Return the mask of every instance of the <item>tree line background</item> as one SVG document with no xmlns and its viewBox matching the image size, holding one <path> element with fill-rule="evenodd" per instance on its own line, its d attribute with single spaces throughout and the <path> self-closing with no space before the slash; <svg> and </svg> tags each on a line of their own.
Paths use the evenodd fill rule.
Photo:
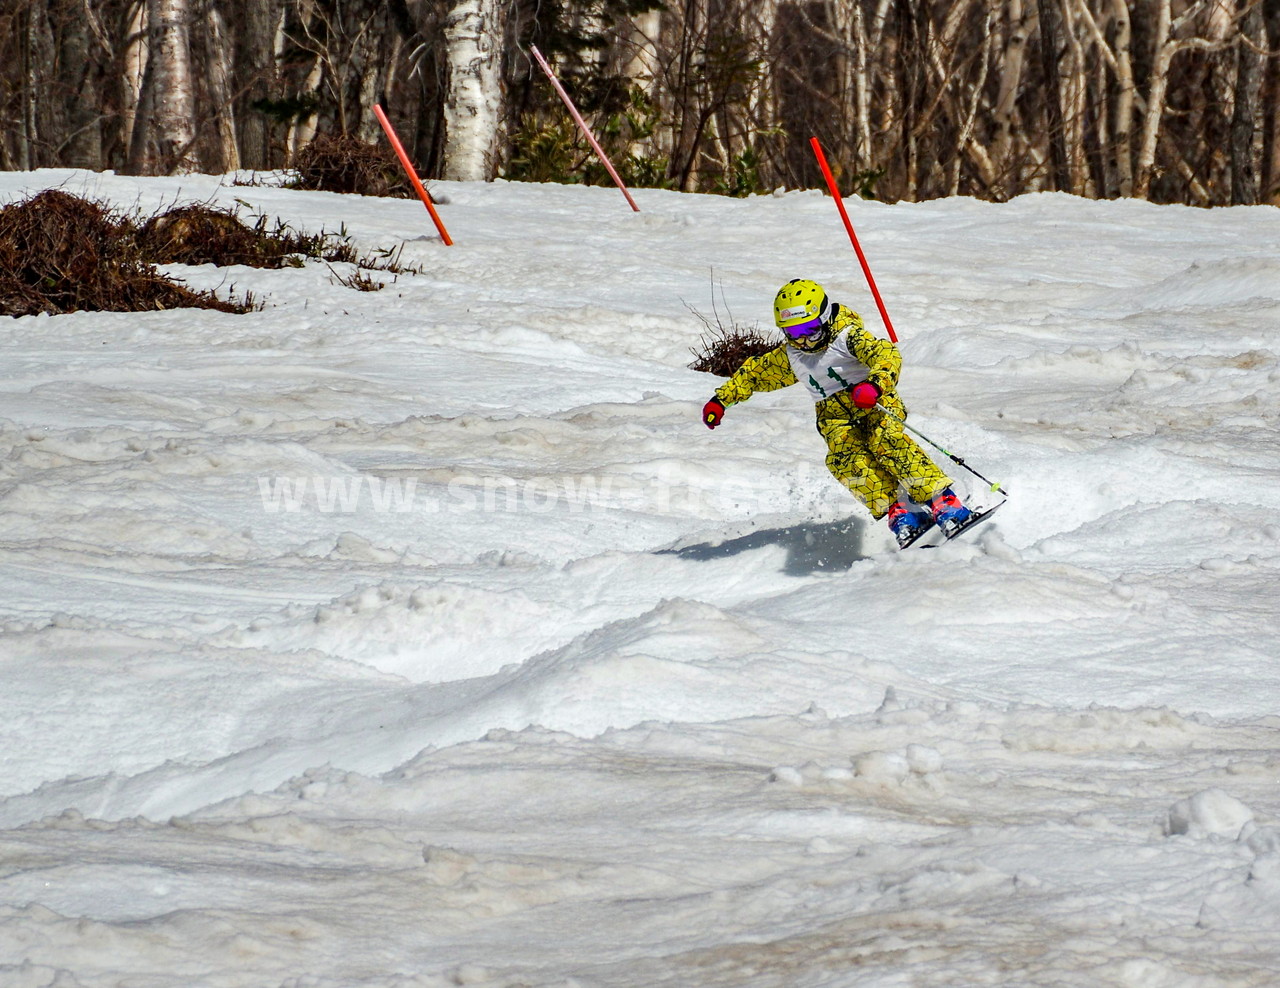
<svg viewBox="0 0 1280 988">
<path fill-rule="evenodd" d="M 425 178 L 607 181 L 529 52 L 534 44 L 553 64 L 629 184 L 734 194 L 822 185 L 807 139 L 819 136 L 845 193 L 912 200 L 959 194 L 1000 201 L 1024 192 L 1055 189 L 1092 197 L 1127 196 L 1200 205 L 1280 201 L 1280 0 L 403 0 L 5 0 L 0 16 L 0 169 L 58 166 L 148 174 L 285 168 L 317 134 L 383 140 L 370 106 L 382 101 Z"/>
</svg>

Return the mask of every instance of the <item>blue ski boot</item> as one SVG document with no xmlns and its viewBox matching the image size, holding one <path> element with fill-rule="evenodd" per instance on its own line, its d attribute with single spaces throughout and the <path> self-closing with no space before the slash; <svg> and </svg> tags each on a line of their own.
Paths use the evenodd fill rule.
<svg viewBox="0 0 1280 988">
<path fill-rule="evenodd" d="M 895 537 L 899 548 L 904 548 L 910 545 L 922 534 L 934 524 L 933 516 L 921 510 L 913 510 L 901 499 L 890 506 L 887 514 L 888 524 Z"/>
<path fill-rule="evenodd" d="M 934 497 L 930 504 L 933 515 L 933 521 L 948 539 L 963 529 L 971 516 L 971 511 L 965 507 L 949 486 Z"/>
</svg>

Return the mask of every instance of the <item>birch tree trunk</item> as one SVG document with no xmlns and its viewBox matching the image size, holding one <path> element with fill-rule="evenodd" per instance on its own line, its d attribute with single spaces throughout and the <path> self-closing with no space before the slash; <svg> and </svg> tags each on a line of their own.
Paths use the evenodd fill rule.
<svg viewBox="0 0 1280 988">
<path fill-rule="evenodd" d="M 675 40 L 675 56 L 672 62 L 674 76 L 671 80 L 672 100 L 671 174 L 681 191 L 687 191 L 696 177 L 698 147 L 710 112 L 705 106 L 699 77 L 705 68 L 705 53 L 708 15 L 707 4 L 699 0 L 684 0 L 670 6 L 673 16 L 666 19 L 668 28 Z"/>
<path fill-rule="evenodd" d="M 1170 38 L 1171 20 L 1171 0 L 1157 0 L 1157 15 L 1154 42 L 1156 56 L 1151 72 L 1134 182 L 1134 196 L 1145 199 L 1149 193 L 1160 125 L 1164 110 L 1168 81 L 1168 74 L 1175 48 Z"/>
<path fill-rule="evenodd" d="M 1264 68 L 1259 50 L 1265 50 L 1266 34 L 1261 5 L 1253 5 L 1247 12 L 1241 26 L 1242 39 L 1237 48 L 1237 68 L 1233 114 L 1231 122 L 1231 204 L 1256 204 L 1259 199 L 1259 170 L 1256 163 L 1255 141 Z"/>
<path fill-rule="evenodd" d="M 658 81 L 661 70 L 658 53 L 658 42 L 661 35 L 663 11 L 655 9 L 635 15 L 632 20 L 632 44 L 631 55 L 624 69 L 624 73 L 632 85 L 638 87 L 654 105 L 660 105 L 661 96 Z M 628 151 L 638 157 L 647 157 L 658 153 L 659 147 L 656 135 L 648 135 L 632 142 Z"/>
<path fill-rule="evenodd" d="M 1274 57 L 1268 60 L 1264 90 L 1267 94 L 1264 100 L 1265 116 L 1263 123 L 1263 154 L 1262 200 L 1273 205 L 1280 205 L 1280 63 Z M 1280 46 L 1280 10 L 1273 8 L 1264 12 L 1270 49 Z"/>
<path fill-rule="evenodd" d="M 1070 191 L 1087 195 L 1090 180 L 1088 144 L 1097 137 L 1091 125 L 1087 76 L 1087 55 L 1080 38 L 1080 30 L 1069 3 L 1058 11 L 1065 41 L 1069 69 L 1066 75 L 1065 105 L 1069 110 L 1065 116 L 1064 124 L 1069 163 Z"/>
<path fill-rule="evenodd" d="M 1144 199 L 1149 196 L 1155 163 L 1159 133 L 1165 109 L 1172 61 L 1178 52 L 1190 48 L 1212 50 L 1221 44 L 1199 38 L 1183 40 L 1176 39 L 1177 30 L 1204 8 L 1206 0 L 1196 0 L 1183 11 L 1175 22 L 1172 18 L 1171 0 L 1157 0 L 1157 18 L 1154 42 L 1155 56 L 1151 72 L 1143 124 L 1142 139 L 1139 151 L 1134 186 L 1134 195 Z"/>
<path fill-rule="evenodd" d="M 135 123 L 129 169 L 133 174 L 148 175 L 181 174 L 197 170 L 198 163 L 195 157 L 195 107 L 189 38 L 190 0 L 147 0 L 148 49 L 139 110 Z"/>
<path fill-rule="evenodd" d="M 635 15 L 632 19 L 632 45 L 630 57 L 625 68 L 628 79 L 641 88 L 649 98 L 656 98 L 660 66 L 658 54 L 658 44 L 661 33 L 663 11 L 656 9 Z"/>
<path fill-rule="evenodd" d="M 48 141 L 47 114 L 41 112 L 40 94 L 44 85 L 44 71 L 51 58 L 49 53 L 50 33 L 45 9 L 32 2 L 21 12 L 23 41 L 22 55 L 23 80 L 21 100 L 22 124 L 21 129 L 21 160 L 25 170 L 49 165 L 45 152 Z"/>
<path fill-rule="evenodd" d="M 146 46 L 145 35 L 146 17 L 145 4 L 139 0 L 134 0 L 123 19 L 124 50 L 121 55 L 122 89 L 121 121 L 120 126 L 125 145 L 123 157 L 126 170 L 130 170 L 133 160 L 133 136 L 137 128 L 138 109 L 142 97 L 146 58 Z"/>
<path fill-rule="evenodd" d="M 1116 104 L 1113 124 L 1114 128 L 1115 168 L 1120 195 L 1124 197 L 1132 196 L 1134 189 L 1133 158 L 1131 137 L 1134 117 L 1134 105 L 1135 87 L 1132 63 L 1132 33 L 1127 0 L 1113 0 L 1112 9 L 1115 22 L 1114 52 L 1116 67 Z"/>
<path fill-rule="evenodd" d="M 1060 191 L 1072 191 L 1071 174 L 1068 157 L 1059 72 L 1059 45 L 1061 34 L 1061 16 L 1056 0 L 1037 0 L 1041 46 L 1041 63 L 1044 79 L 1048 141 L 1052 171 L 1051 176 L 1054 188 Z"/>
<path fill-rule="evenodd" d="M 90 35 L 96 15 L 85 0 L 56 0 L 51 9 L 55 11 L 61 39 L 59 54 L 60 85 L 66 109 L 63 122 L 67 132 L 62 138 L 59 159 L 70 167 L 93 169 L 102 168 L 102 148 L 100 123 L 102 115 L 91 81 L 91 75 L 94 70 Z"/>
<path fill-rule="evenodd" d="M 760 132 L 769 130 L 778 118 L 778 95 L 775 83 L 776 75 L 773 66 L 775 51 L 774 39 L 777 25 L 778 0 L 762 0 L 753 7 L 749 3 L 745 12 L 744 23 L 758 65 L 749 92 L 744 120 L 744 146 L 759 148 L 761 143 Z M 767 159 L 762 155 L 762 165 Z M 761 175 L 767 170 L 762 167 Z"/>
<path fill-rule="evenodd" d="M 495 176 L 500 163 L 504 96 L 501 63 L 506 5 L 499 0 L 457 0 L 449 11 L 444 27 L 447 64 L 447 81 L 444 113 L 446 136 L 443 178 L 456 181 L 489 181 Z"/>
<path fill-rule="evenodd" d="M 231 84 L 233 49 L 227 38 L 226 24 L 221 10 L 215 0 L 207 0 L 202 41 L 203 80 L 212 116 L 212 137 L 208 142 L 208 163 L 212 172 L 221 173 L 240 169 L 240 158 L 236 135 L 234 104 Z"/>
<path fill-rule="evenodd" d="M 985 86 L 992 54 L 995 47 L 995 35 L 992 20 L 992 11 L 989 6 L 985 12 L 983 36 L 984 40 L 984 50 L 982 54 L 978 77 L 971 88 L 971 100 L 968 110 L 960 127 L 957 139 L 957 152 L 953 161 L 948 195 L 955 196 L 959 194 L 960 178 L 963 163 L 966 155 L 974 144 L 973 135 L 975 122 Z M 980 162 L 979 167 L 980 171 L 984 170 Z"/>
<path fill-rule="evenodd" d="M 271 168 L 271 129 L 266 114 L 252 106 L 254 102 L 269 98 L 273 93 L 275 44 L 280 15 L 277 0 L 255 0 L 244 5 L 241 13 L 240 30 L 236 32 L 236 63 L 237 81 L 246 94 L 236 115 L 239 151 L 243 167 L 254 169 Z"/>
<path fill-rule="evenodd" d="M 324 13 L 315 3 L 300 3 L 295 0 L 285 0 L 282 7 L 281 50 L 276 52 L 279 92 L 286 99 L 294 100 L 293 112 L 284 119 L 283 156 L 286 162 L 291 162 L 297 150 L 309 142 L 316 133 L 320 100 L 318 94 L 324 72 L 321 53 L 323 49 Z"/>
<path fill-rule="evenodd" d="M 872 102 L 872 90 L 868 51 L 869 40 L 861 3 L 855 3 L 852 24 L 854 48 L 854 73 L 856 88 L 856 120 L 855 167 L 860 171 L 870 169 L 873 165 L 871 108 Z"/>
<path fill-rule="evenodd" d="M 1001 77 L 994 113 L 995 136 L 992 167 L 999 170 L 1002 179 L 993 178 L 989 191 L 996 200 L 1006 200 L 1013 192 L 1012 174 L 1017 113 L 1017 100 L 1022 86 L 1032 12 L 1024 8 L 1023 0 L 1008 0 L 1008 35 L 1001 60 Z"/>
</svg>

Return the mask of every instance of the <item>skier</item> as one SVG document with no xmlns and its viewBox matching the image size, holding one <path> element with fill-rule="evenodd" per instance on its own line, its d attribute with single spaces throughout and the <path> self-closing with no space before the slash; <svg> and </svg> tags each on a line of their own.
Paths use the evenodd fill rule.
<svg viewBox="0 0 1280 988">
<path fill-rule="evenodd" d="M 779 289 L 774 301 L 775 322 L 787 340 L 764 355 L 749 358 L 703 407 L 703 420 L 710 430 L 720 425 L 727 407 L 747 400 L 753 393 L 776 390 L 802 381 L 816 404 L 816 427 L 829 446 L 826 465 L 836 479 L 868 508 L 875 519 L 886 517 L 899 546 L 905 546 L 934 523 L 948 536 L 960 530 L 971 514 L 952 490 L 951 481 L 904 431 L 905 407 L 895 392 L 902 357 L 894 343 L 871 336 L 859 315 L 841 304 L 831 302 L 821 286 L 810 280 L 794 279 Z"/>
</svg>

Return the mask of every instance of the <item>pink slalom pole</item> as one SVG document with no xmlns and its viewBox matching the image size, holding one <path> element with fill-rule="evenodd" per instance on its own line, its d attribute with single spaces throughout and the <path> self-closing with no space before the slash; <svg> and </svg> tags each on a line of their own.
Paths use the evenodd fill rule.
<svg viewBox="0 0 1280 988">
<path fill-rule="evenodd" d="M 855 251 L 891 341 L 899 342 L 861 246 L 858 240 L 835 181 L 816 135 L 810 142 Z"/>
<path fill-rule="evenodd" d="M 379 104 L 374 104 L 373 111 L 397 155 L 404 170 L 419 197 L 427 209 L 445 245 L 453 245 L 452 241 L 435 209 L 429 194 L 421 182 L 389 120 Z"/>
<path fill-rule="evenodd" d="M 571 99 L 536 46 L 531 46 L 531 52 L 595 152 L 601 162 L 634 211 L 639 212 L 639 207 L 635 202 L 610 161 L 573 103 Z"/>
</svg>

